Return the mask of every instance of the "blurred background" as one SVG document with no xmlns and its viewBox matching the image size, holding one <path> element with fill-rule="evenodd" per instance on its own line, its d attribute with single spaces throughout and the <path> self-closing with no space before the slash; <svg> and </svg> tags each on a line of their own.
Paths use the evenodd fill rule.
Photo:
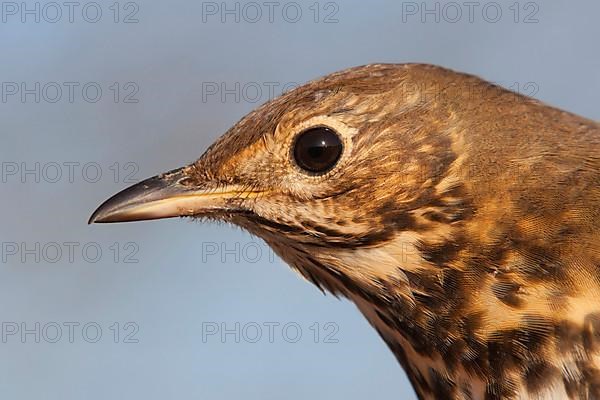
<svg viewBox="0 0 600 400">
<path fill-rule="evenodd" d="M 402 2 L 395 1 L 203 2 L 190 1 L 40 2 L 0 2 L 1 160 L 0 233 L 0 398 L 25 399 L 165 399 L 242 398 L 246 399 L 367 398 L 415 398 L 404 374 L 389 351 L 351 303 L 324 295 L 290 271 L 261 241 L 234 227 L 202 224 L 177 219 L 142 223 L 88 226 L 85 221 L 100 202 L 135 181 L 194 161 L 207 146 L 247 112 L 291 87 L 340 69 L 373 62 L 427 62 L 465 71 L 587 117 L 600 120 L 600 58 L 598 50 L 600 4 L 596 1 Z"/>
</svg>

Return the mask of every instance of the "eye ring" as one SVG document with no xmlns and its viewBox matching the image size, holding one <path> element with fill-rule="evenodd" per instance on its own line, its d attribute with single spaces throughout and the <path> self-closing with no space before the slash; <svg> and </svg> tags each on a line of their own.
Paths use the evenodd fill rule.
<svg viewBox="0 0 600 400">
<path fill-rule="evenodd" d="M 299 133 L 295 139 L 292 146 L 292 154 L 295 164 L 304 171 L 314 175 L 321 175 L 333 169 L 340 159 L 343 152 L 343 143 L 341 138 L 337 132 L 330 127 L 321 125 L 306 129 Z"/>
</svg>

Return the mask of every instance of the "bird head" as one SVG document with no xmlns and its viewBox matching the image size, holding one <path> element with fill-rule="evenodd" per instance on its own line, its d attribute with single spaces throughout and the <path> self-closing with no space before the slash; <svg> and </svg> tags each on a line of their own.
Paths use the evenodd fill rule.
<svg viewBox="0 0 600 400">
<path fill-rule="evenodd" d="M 369 65 L 333 74 L 287 93 L 245 116 L 192 164 L 146 180 L 115 195 L 96 210 L 89 222 L 117 222 L 183 216 L 227 221 L 236 224 L 265 239 L 281 257 L 316 284 L 336 293 L 349 290 L 323 270 L 370 282 L 385 270 L 386 260 L 380 260 L 382 266 L 357 264 L 356 250 L 360 248 L 377 249 L 418 223 L 411 213 L 433 201 L 435 187 L 454 158 L 448 137 L 438 132 L 448 130 L 453 117 L 449 109 L 435 105 L 423 92 L 422 82 L 428 82 L 433 91 L 437 68 L 417 65 Z M 411 256 L 412 241 L 405 243 L 397 242 L 397 250 L 406 259 Z M 388 256 L 391 268 L 397 268 L 398 259 Z M 355 258 L 348 266 L 342 261 L 349 257 Z"/>
</svg>

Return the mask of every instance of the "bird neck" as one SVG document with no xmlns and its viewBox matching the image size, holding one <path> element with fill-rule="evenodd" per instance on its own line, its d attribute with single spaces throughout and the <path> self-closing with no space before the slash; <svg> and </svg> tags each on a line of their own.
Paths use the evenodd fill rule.
<svg viewBox="0 0 600 400">
<path fill-rule="evenodd" d="M 273 248 L 305 277 L 324 290 L 347 297 L 353 301 L 391 349 L 406 372 L 420 399 L 557 399 L 600 398 L 600 385 L 594 386 L 590 377 L 600 380 L 600 316 L 598 302 L 581 291 L 576 314 L 557 313 L 552 301 L 540 301 L 540 293 L 523 291 L 517 283 L 492 270 L 459 269 L 468 262 L 457 255 L 452 263 L 436 264 L 429 263 L 442 248 L 446 257 L 453 252 L 449 243 L 439 243 L 436 251 L 430 250 L 425 254 L 419 246 L 420 238 L 405 232 L 388 245 L 367 249 L 329 252 L 325 249 L 308 253 L 291 242 Z M 486 265 L 494 265 L 491 261 L 478 260 Z"/>
</svg>

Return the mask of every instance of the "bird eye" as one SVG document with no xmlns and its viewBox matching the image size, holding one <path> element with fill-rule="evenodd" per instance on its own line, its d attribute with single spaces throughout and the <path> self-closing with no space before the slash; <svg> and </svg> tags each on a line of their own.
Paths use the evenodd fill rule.
<svg viewBox="0 0 600 400">
<path fill-rule="evenodd" d="M 313 173 L 323 173 L 333 168 L 341 156 L 343 147 L 341 140 L 337 133 L 333 130 L 327 127 L 322 126 L 308 129 L 299 134 L 294 143 L 293 150 L 294 159 L 298 166 L 304 170 Z"/>
</svg>

